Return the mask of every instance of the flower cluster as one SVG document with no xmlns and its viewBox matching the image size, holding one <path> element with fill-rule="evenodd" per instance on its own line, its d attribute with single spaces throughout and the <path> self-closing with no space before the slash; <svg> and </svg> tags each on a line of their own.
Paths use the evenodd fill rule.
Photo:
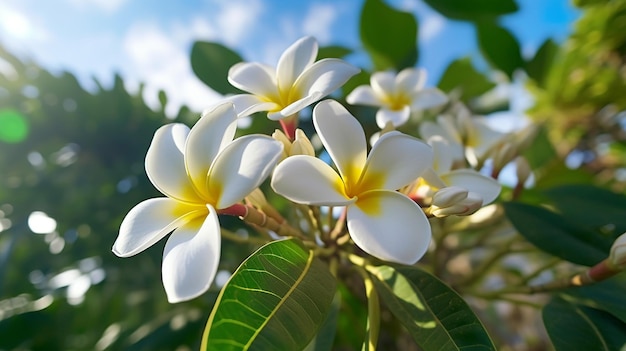
<svg viewBox="0 0 626 351">
<path fill-rule="evenodd" d="M 318 48 L 315 38 L 307 37 L 297 41 L 284 52 L 275 68 L 257 63 L 238 63 L 229 70 L 228 79 L 231 84 L 249 93 L 229 96 L 204 113 L 191 129 L 181 124 L 168 124 L 156 131 L 145 160 L 146 173 L 153 184 L 165 197 L 145 200 L 130 210 L 122 223 L 112 251 L 122 258 L 135 255 L 170 234 L 163 253 L 162 278 L 169 302 L 185 301 L 204 293 L 212 283 L 219 264 L 221 236 L 219 215 L 236 215 L 257 227 L 264 227 L 282 236 L 300 232 L 298 226 L 291 227 L 265 200 L 259 186 L 270 178 L 271 189 L 291 202 L 312 207 L 344 207 L 344 213 L 336 221 L 345 221 L 349 241 L 366 253 L 378 259 L 409 265 L 416 263 L 428 251 L 431 238 L 430 218 L 454 215 L 470 215 L 499 196 L 500 186 L 493 176 L 481 172 L 486 160 L 503 154 L 507 136 L 495 131 L 457 102 L 451 102 L 445 94 L 434 88 L 425 88 L 425 71 L 408 67 L 398 73 L 378 72 L 371 75 L 371 85 L 358 86 L 347 97 L 347 103 L 379 107 L 375 120 L 382 131 L 372 146 L 368 146 L 366 134 L 356 118 L 338 101 L 324 98 L 347 82 L 359 69 L 340 59 L 316 59 Z M 234 139 L 237 119 L 265 110 L 270 120 L 279 121 L 282 128 L 271 136 L 249 135 Z M 316 150 L 308 137 L 298 126 L 299 111 L 314 104 L 312 122 L 323 149 Z M 420 125 L 412 131 L 396 131 L 412 119 Z M 304 233 L 301 237 L 322 246 L 329 242 Z M 517 154 L 508 152 L 498 163 L 511 161 Z"/>
</svg>

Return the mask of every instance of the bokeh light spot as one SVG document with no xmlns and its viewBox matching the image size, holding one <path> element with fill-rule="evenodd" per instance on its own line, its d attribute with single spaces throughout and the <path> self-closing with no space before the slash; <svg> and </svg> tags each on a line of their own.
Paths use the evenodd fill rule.
<svg viewBox="0 0 626 351">
<path fill-rule="evenodd" d="M 0 140 L 9 143 L 18 143 L 25 139 L 28 133 L 28 124 L 26 118 L 16 111 L 11 109 L 6 109 L 4 110 L 0 110 Z"/>
</svg>

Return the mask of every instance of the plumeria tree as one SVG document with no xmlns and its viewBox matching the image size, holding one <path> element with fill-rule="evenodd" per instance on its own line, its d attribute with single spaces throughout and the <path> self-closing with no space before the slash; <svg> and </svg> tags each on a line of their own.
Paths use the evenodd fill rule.
<svg viewBox="0 0 626 351">
<path fill-rule="evenodd" d="M 568 349 L 574 342 L 560 340 L 559 322 L 572 331 L 588 322 L 599 328 L 596 337 L 607 345 L 617 345 L 625 339 L 623 314 L 612 312 L 606 302 L 592 300 L 594 307 L 579 298 L 593 295 L 595 284 L 617 275 L 624 267 L 618 229 L 602 238 L 569 230 L 559 216 L 566 216 L 557 197 L 557 212 L 528 203 L 526 186 L 533 180 L 533 169 L 526 155 L 540 136 L 541 126 L 530 123 L 526 128 L 505 132 L 495 129 L 490 119 L 474 113 L 460 86 L 446 93 L 439 88 L 425 86 L 426 71 L 414 66 L 414 46 L 405 52 L 385 52 L 385 42 L 362 29 L 361 35 L 375 66 L 371 72 L 337 58 L 317 58 L 320 51 L 314 37 L 304 37 L 285 49 L 275 68 L 261 63 L 234 62 L 225 74 L 228 82 L 245 93 L 223 89 L 224 99 L 206 111 L 190 132 L 174 124 L 157 131 L 146 158 L 146 170 L 153 184 L 170 199 L 148 199 L 131 210 L 124 220 L 113 251 L 120 256 L 132 256 L 173 230 L 163 256 L 163 282 L 170 302 L 193 298 L 208 290 L 218 268 L 220 237 L 237 242 L 253 242 L 259 247 L 235 269 L 221 289 L 204 330 L 201 349 L 323 350 L 331 347 L 346 304 L 361 303 L 365 314 L 360 334 L 363 349 L 377 349 L 406 333 L 423 350 L 478 348 L 488 350 L 508 340 L 506 336 L 492 337 L 500 317 L 490 318 L 481 301 L 494 309 L 499 300 L 515 306 L 542 305 L 546 329 L 558 349 Z M 361 18 L 367 25 L 372 8 L 387 15 L 378 21 L 393 27 L 411 28 L 413 21 L 381 1 L 367 1 Z M 272 137 L 240 130 L 241 136 L 232 141 L 236 119 L 249 118 L 277 121 Z M 229 49 L 216 44 L 196 43 L 194 65 L 197 72 L 203 72 L 200 50 L 211 50 L 213 57 L 233 58 Z M 218 216 L 237 216 L 244 224 L 244 236 L 220 228 Z M 514 279 L 506 257 L 518 258 L 519 276 Z M 552 244 L 539 235 L 560 234 L 562 243 Z M 373 117 L 378 128 L 366 131 L 362 124 Z M 561 319 L 569 314 L 583 314 L 585 321 Z M 513 186 L 507 189 L 503 173 L 508 167 Z M 200 77 L 219 91 L 217 81 L 200 73 Z M 597 250 L 593 257 L 577 257 L 580 251 Z M 559 187 L 552 192 L 576 192 L 577 188 Z M 541 250 L 563 259 L 557 263 Z M 394 329 L 395 322 L 403 326 L 405 331 Z M 558 263 L 566 264 L 558 270 L 552 268 Z"/>
<path fill-rule="evenodd" d="M 427 72 L 418 65 L 417 18 L 380 0 L 365 0 L 360 15 L 360 41 L 370 63 L 358 68 L 348 60 L 355 49 L 336 46 L 320 47 L 315 37 L 305 36 L 287 46 L 276 64 L 249 62 L 219 43 L 196 42 L 191 52 L 191 65 L 200 79 L 223 96 L 197 115 L 183 109 L 173 121 L 147 108 L 139 97 L 127 95 L 119 78 L 111 92 L 103 88 L 95 96 L 74 88 L 88 103 L 76 102 L 55 88 L 72 77 L 35 76 L 10 54 L 3 57 L 21 75 L 3 80 L 9 93 L 0 96 L 9 108 L 0 109 L 0 121 L 12 128 L 0 128 L 0 141 L 12 146 L 0 159 L 9 171 L 0 175 L 0 195 L 30 194 L 0 207 L 0 230 L 15 207 L 14 223 L 25 223 L 29 203 L 41 206 L 42 190 L 57 189 L 50 197 L 71 200 L 41 208 L 58 219 L 60 228 L 45 234 L 45 251 L 64 237 L 69 248 L 93 255 L 73 262 L 69 255 L 56 255 L 60 272 L 30 272 L 31 290 L 1 284 L 22 294 L 0 298 L 0 349 L 48 349 L 355 350 L 532 350 L 622 350 L 626 342 L 626 238 L 624 179 L 619 177 L 624 156 L 623 98 L 596 92 L 607 81 L 619 87 L 613 75 L 584 76 L 585 63 L 606 60 L 601 68 L 618 72 L 624 36 L 601 23 L 619 25 L 623 6 L 619 2 L 577 1 L 590 17 L 582 20 L 571 42 L 584 41 L 587 27 L 612 39 L 583 56 L 588 44 L 559 46 L 549 39 L 532 57 L 523 57 L 515 37 L 496 20 L 518 9 L 514 0 L 485 0 L 470 8 L 461 0 L 424 0 L 443 16 L 474 25 L 482 56 L 453 60 L 435 87 L 426 85 Z M 514 81 L 525 83 L 537 104 L 523 127 L 503 131 L 492 114 L 507 108 L 508 100 L 496 94 Z M 76 128 L 63 130 L 70 142 L 64 146 L 50 135 L 41 104 L 47 108 L 55 125 L 67 114 Z M 114 106 L 129 121 L 112 121 L 104 114 L 106 136 L 100 139 L 83 114 L 96 116 Z M 0 269 L 19 240 L 24 225 L 9 227 L 10 239 L 0 238 Z M 105 173 L 118 178 L 117 192 L 98 187 L 98 199 L 79 201 Z M 64 295 L 69 302 L 86 278 L 93 287 L 73 311 L 57 301 Z M 10 163 L 20 146 L 27 147 L 25 167 Z M 32 138 L 15 127 L 29 120 L 38 129 Z M 563 127 L 580 121 L 591 127 L 590 135 Z M 14 271 L 0 270 L 0 282 L 16 282 Z M 24 96 L 29 86 L 40 86 L 40 96 Z M 112 138 L 120 143 L 116 149 L 98 148 L 98 140 L 110 147 Z M 48 155 L 39 153 L 49 143 L 57 148 Z M 36 179 L 61 179 L 64 187 Z M 34 336 L 14 341 L 23 329 Z M 101 207 L 118 210 L 108 218 Z M 577 71 L 567 73 L 560 61 Z M 562 116 L 576 111 L 570 122 Z M 34 244 L 33 255 L 44 257 Z M 587 90 L 596 94 L 585 100 Z"/>
</svg>

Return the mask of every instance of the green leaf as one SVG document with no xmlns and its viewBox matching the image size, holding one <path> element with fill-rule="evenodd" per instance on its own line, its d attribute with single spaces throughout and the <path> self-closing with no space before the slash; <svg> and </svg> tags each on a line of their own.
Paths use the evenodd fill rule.
<svg viewBox="0 0 626 351">
<path fill-rule="evenodd" d="M 472 65 L 471 59 L 466 57 L 454 60 L 447 68 L 440 79 L 438 86 L 442 91 L 449 92 L 455 90 L 460 91 L 460 100 L 467 102 L 471 99 L 480 96 L 493 88 L 497 85 L 492 82 Z"/>
<path fill-rule="evenodd" d="M 572 185 L 565 185 L 552 188 L 545 191 L 545 195 L 549 198 L 558 212 L 565 217 L 567 221 L 576 225 L 595 231 L 599 233 L 599 237 L 604 239 L 606 247 L 610 247 L 616 238 L 626 231 L 626 216 L 624 215 L 626 208 L 626 196 L 615 193 L 609 190 L 586 184 L 574 184 Z"/>
<path fill-rule="evenodd" d="M 543 308 L 543 320 L 547 331 L 556 351 L 587 350 L 613 350 L 617 351 L 622 350 L 626 340 L 626 324 L 606 312 L 572 303 L 556 296 Z"/>
<path fill-rule="evenodd" d="M 376 278 L 373 280 L 382 299 L 397 319 L 404 325 L 415 340 L 423 350 L 495 350 L 495 347 L 480 321 L 462 298 L 455 292 L 435 277 L 415 267 L 368 266 L 367 270 Z"/>
<path fill-rule="evenodd" d="M 452 19 L 475 21 L 494 17 L 515 12 L 519 9 L 514 0 L 474 0 L 470 1 L 464 0 L 424 0 L 427 4 L 440 13 L 445 16 Z"/>
<path fill-rule="evenodd" d="M 337 292 L 332 302 L 331 309 L 327 316 L 318 333 L 315 337 L 307 346 L 303 351 L 325 351 L 332 350 L 333 343 L 337 329 L 338 318 L 341 305 L 341 294 Z"/>
<path fill-rule="evenodd" d="M 294 239 L 271 242 L 264 246 L 250 256 L 237 270 L 223 289 L 209 318 L 204 332 L 202 350 L 246 350 L 250 349 L 269 350 L 299 350 L 304 348 L 313 338 L 325 320 L 330 309 L 336 288 L 336 281 L 324 264 L 315 258 L 312 251 L 307 249 Z"/>
<path fill-rule="evenodd" d="M 326 58 L 342 58 L 354 52 L 348 48 L 340 46 L 326 46 L 324 47 L 320 47 L 318 52 L 317 59 L 320 60 Z"/>
<path fill-rule="evenodd" d="M 551 39 L 547 38 L 537 51 L 532 59 L 526 63 L 525 68 L 528 76 L 536 82 L 539 87 L 544 87 L 546 77 L 557 53 L 560 47 Z"/>
<path fill-rule="evenodd" d="M 587 305 L 594 308 L 602 310 L 614 316 L 626 324 L 626 275 L 621 274 L 596 284 L 582 286 L 568 289 L 563 294 L 577 300 L 576 303 Z"/>
<path fill-rule="evenodd" d="M 509 202 L 503 204 L 508 218 L 521 235 L 538 248 L 553 255 L 577 264 L 589 266 L 593 266 L 607 257 L 608 253 L 605 243 L 597 234 L 571 224 L 560 215 L 544 208 L 517 202 Z"/>
<path fill-rule="evenodd" d="M 365 49 L 370 56 L 376 70 L 401 69 L 414 66 L 418 59 L 417 36 L 418 28 L 416 19 L 412 14 L 394 9 L 381 0 L 365 0 L 360 19 L 360 37 Z"/>
<path fill-rule="evenodd" d="M 494 23 L 488 22 L 481 22 L 476 24 L 479 47 L 484 56 L 492 66 L 504 72 L 511 80 L 515 70 L 524 66 L 524 61 L 521 55 L 520 47 L 517 40 L 510 31 Z"/>
<path fill-rule="evenodd" d="M 223 94 L 234 94 L 242 92 L 230 84 L 227 79 L 229 69 L 233 65 L 243 60 L 239 54 L 224 46 L 217 43 L 196 41 L 193 45 L 191 53 L 191 65 L 194 72 L 199 79 L 217 92 Z"/>
</svg>

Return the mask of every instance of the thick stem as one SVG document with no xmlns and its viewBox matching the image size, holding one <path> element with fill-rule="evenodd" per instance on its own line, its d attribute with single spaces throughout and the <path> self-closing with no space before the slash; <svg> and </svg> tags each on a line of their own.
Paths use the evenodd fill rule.
<svg viewBox="0 0 626 351">
<path fill-rule="evenodd" d="M 264 213 L 251 206 L 244 206 L 247 210 L 245 214 L 239 217 L 246 222 L 272 231 L 276 233 L 277 235 L 282 236 L 298 237 L 299 238 L 305 240 L 306 238 L 300 231 L 290 226 L 288 223 L 284 222 L 279 223 L 275 219 L 268 216 Z"/>
<path fill-rule="evenodd" d="M 295 114 L 290 116 L 279 120 L 279 122 L 283 131 L 290 141 L 293 141 L 295 138 L 295 131 L 298 125 L 298 115 L 297 113 Z"/>
<path fill-rule="evenodd" d="M 364 282 L 365 289 L 368 305 L 368 316 L 366 330 L 366 334 L 367 340 L 364 341 L 363 350 L 371 351 L 376 350 L 380 328 L 380 303 L 378 295 L 371 277 L 364 268 L 360 266 L 355 266 L 356 270 L 361 276 Z"/>
</svg>

